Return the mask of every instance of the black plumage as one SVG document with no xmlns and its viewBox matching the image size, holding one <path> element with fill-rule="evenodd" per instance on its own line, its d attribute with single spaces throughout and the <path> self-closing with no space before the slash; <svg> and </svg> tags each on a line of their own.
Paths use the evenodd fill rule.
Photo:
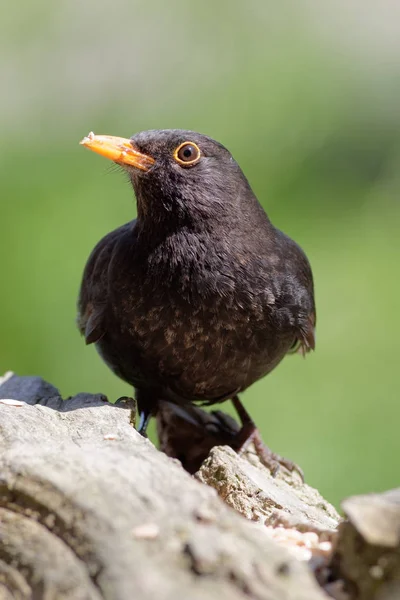
<svg viewBox="0 0 400 600">
<path fill-rule="evenodd" d="M 158 403 L 164 400 L 179 404 L 201 401 L 212 404 L 233 397 L 267 374 L 297 345 L 304 352 L 314 348 L 315 307 L 311 268 L 305 254 L 295 242 L 273 226 L 251 189 L 239 166 L 225 147 L 206 136 L 183 130 L 144 131 L 127 140 L 90 134 L 82 143 L 97 152 L 114 160 L 127 170 L 137 198 L 137 218 L 105 236 L 92 251 L 84 272 L 78 306 L 78 324 L 88 343 L 94 343 L 105 362 L 116 374 L 135 388 L 144 431 L 149 416 L 156 414 Z"/>
</svg>

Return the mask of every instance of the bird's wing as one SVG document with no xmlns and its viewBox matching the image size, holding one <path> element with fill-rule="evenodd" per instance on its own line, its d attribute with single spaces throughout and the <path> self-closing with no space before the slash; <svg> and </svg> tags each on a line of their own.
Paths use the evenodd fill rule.
<svg viewBox="0 0 400 600">
<path fill-rule="evenodd" d="M 301 353 L 304 357 L 307 352 L 315 349 L 315 311 L 305 319 L 305 323 L 300 326 L 298 330 L 299 334 L 289 352 L 290 353 Z"/>
<path fill-rule="evenodd" d="M 275 278 L 275 317 L 283 329 L 294 331 L 295 337 L 291 352 L 299 352 L 304 355 L 315 348 L 316 311 L 315 306 L 313 277 L 310 264 L 304 252 L 295 242 L 279 231 L 278 244 L 284 244 L 284 250 L 282 254 L 285 258 L 276 265 Z"/>
<path fill-rule="evenodd" d="M 299 275 L 299 285 L 302 290 L 299 302 L 298 325 L 298 331 L 299 351 L 303 356 L 308 352 L 315 349 L 315 343 L 316 313 L 313 277 L 311 267 L 305 254 L 301 251 L 303 256 L 303 266 Z"/>
<path fill-rule="evenodd" d="M 121 235 L 130 227 L 132 227 L 132 223 L 127 223 L 108 234 L 97 244 L 90 255 L 84 270 L 78 301 L 78 309 L 77 324 L 82 335 L 84 335 L 86 343 L 89 344 L 99 341 L 105 334 L 105 317 L 108 304 L 108 269 L 115 245 Z"/>
</svg>

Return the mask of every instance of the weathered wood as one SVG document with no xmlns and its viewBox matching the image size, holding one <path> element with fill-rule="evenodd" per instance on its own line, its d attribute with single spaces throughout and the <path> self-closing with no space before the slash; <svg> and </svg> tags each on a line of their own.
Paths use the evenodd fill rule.
<svg viewBox="0 0 400 600">
<path fill-rule="evenodd" d="M 400 488 L 381 494 L 372 494 L 350 498 L 341 503 L 347 519 L 340 526 L 336 548 L 332 561 L 332 570 L 336 577 L 342 579 L 351 598 L 359 600 L 399 600 L 400 596 Z"/>
<path fill-rule="evenodd" d="M 239 457 L 230 447 L 217 447 L 212 449 L 209 456 L 205 461 L 196 476 L 201 481 L 215 488 L 226 503 L 249 519 L 259 521 L 275 527 L 280 525 L 286 528 L 294 528 L 300 531 L 314 531 L 320 534 L 325 533 L 325 539 L 329 538 L 329 532 L 334 532 L 339 524 L 340 518 L 334 507 L 321 497 L 318 491 L 303 483 L 297 472 L 289 473 L 282 468 L 274 479 L 260 462 L 255 453 L 247 452 L 245 458 Z"/>
<path fill-rule="evenodd" d="M 130 411 L 111 405 L 102 397 L 83 394 L 62 403 L 56 389 L 37 378 L 12 378 L 0 385 L 0 397 L 22 401 L 20 406 L 0 402 L 0 578 L 4 598 L 11 589 L 17 598 L 154 600 L 215 598 L 234 600 L 253 598 L 269 600 L 290 599 L 318 600 L 325 597 L 306 565 L 293 557 L 266 534 L 264 528 L 244 519 L 228 507 L 211 487 L 204 485 L 187 474 L 178 463 L 158 451 L 135 431 L 130 423 Z"/>
<path fill-rule="evenodd" d="M 324 589 L 338 600 L 394 600 L 400 598 L 399 492 L 351 499 L 343 504 L 348 519 L 339 526 L 338 512 L 296 474 L 282 469 L 274 479 L 250 449 L 240 457 L 229 446 L 211 448 L 214 443 L 230 443 L 237 426 L 220 412 L 207 415 L 195 408 L 185 412 L 169 407 L 158 424 L 165 451 L 181 456 L 190 471 L 203 461 L 194 478 L 184 471 L 180 463 L 164 455 L 134 430 L 134 403 L 127 399 L 112 406 L 103 395 L 80 394 L 63 402 L 56 388 L 38 378 L 7 377 L 0 379 L 0 569 L 0 599 L 158 600 L 193 599 L 321 600 L 328 597 Z M 198 443 L 202 450 L 193 450 L 192 442 Z M 331 541 L 336 545 L 332 560 Z"/>
<path fill-rule="evenodd" d="M 189 472 L 193 472 L 200 481 L 214 487 L 227 504 L 249 519 L 258 521 L 273 526 L 293 527 L 300 531 L 314 531 L 329 538 L 329 532 L 335 531 L 340 520 L 338 513 L 317 491 L 304 483 L 300 473 L 296 470 L 289 472 L 283 465 L 275 478 L 269 472 L 260 461 L 252 445 L 248 449 L 241 457 L 231 449 L 235 444 L 239 426 L 230 416 L 218 410 L 207 413 L 195 406 L 181 407 L 164 402 L 157 417 L 158 432 L 162 448 L 169 456 L 179 457 Z"/>
</svg>

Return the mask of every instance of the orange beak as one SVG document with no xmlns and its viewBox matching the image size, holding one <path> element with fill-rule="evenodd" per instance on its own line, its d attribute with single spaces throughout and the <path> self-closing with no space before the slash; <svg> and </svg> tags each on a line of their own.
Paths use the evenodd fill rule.
<svg viewBox="0 0 400 600">
<path fill-rule="evenodd" d="M 147 172 L 155 163 L 155 159 L 134 149 L 129 139 L 112 136 L 102 135 L 95 135 L 92 131 L 86 137 L 81 140 L 80 144 L 101 155 L 121 165 L 132 166 Z"/>
</svg>

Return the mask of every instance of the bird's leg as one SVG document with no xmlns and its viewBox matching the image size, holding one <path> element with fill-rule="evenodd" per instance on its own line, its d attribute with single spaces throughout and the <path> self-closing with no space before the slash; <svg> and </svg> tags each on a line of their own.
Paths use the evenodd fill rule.
<svg viewBox="0 0 400 600">
<path fill-rule="evenodd" d="M 282 465 L 291 472 L 296 470 L 304 481 L 303 471 L 293 462 L 271 451 L 265 444 L 257 427 L 237 395 L 232 398 L 232 403 L 236 410 L 242 426 L 239 432 L 237 433 L 235 450 L 241 455 L 248 447 L 252 443 L 260 460 L 270 471 L 274 478 Z"/>
<path fill-rule="evenodd" d="M 136 389 L 135 395 L 139 417 L 139 423 L 137 427 L 138 432 L 144 437 L 147 437 L 146 431 L 151 418 L 156 415 L 158 407 L 158 395 L 151 389 Z"/>
<path fill-rule="evenodd" d="M 141 410 L 143 411 L 140 411 L 138 428 L 137 429 L 140 434 L 144 437 L 147 437 L 147 432 L 146 434 L 147 427 L 150 421 L 152 414 L 151 412 L 145 410 Z"/>
</svg>

